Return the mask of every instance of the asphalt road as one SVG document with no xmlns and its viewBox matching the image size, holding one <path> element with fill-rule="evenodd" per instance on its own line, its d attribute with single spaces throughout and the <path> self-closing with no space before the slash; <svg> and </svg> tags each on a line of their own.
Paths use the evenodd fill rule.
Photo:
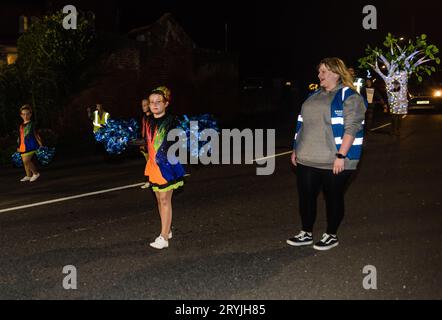
<svg viewBox="0 0 442 320">
<path fill-rule="evenodd" d="M 19 183 L 22 173 L 19 169 L 4 169 L 0 176 L 0 299 L 442 299 L 442 208 L 441 204 L 442 154 L 442 114 L 406 116 L 400 138 L 387 135 L 388 127 L 367 135 L 363 159 L 346 196 L 346 216 L 339 232 L 340 246 L 326 252 L 319 252 L 310 247 L 296 248 L 286 245 L 285 240 L 299 231 L 295 174 L 288 155 L 277 157 L 275 174 L 268 176 L 256 176 L 256 165 L 219 165 L 192 167 L 184 189 L 173 196 L 173 238 L 168 249 L 157 251 L 147 245 L 159 234 L 160 222 L 152 192 L 136 187 L 2 213 L 4 209 L 143 182 L 144 160 L 140 157 L 109 163 L 94 155 L 79 159 L 61 160 L 43 169 L 41 178 L 36 183 Z M 68 264 L 77 268 L 77 290 L 63 289 L 63 268 Z M 377 272 L 377 290 L 366 290 L 363 286 L 363 267 L 373 265 Z M 286 151 L 291 139 L 289 125 L 277 131 L 278 145 L 277 153 Z M 320 197 L 318 218 L 314 234 L 317 240 L 325 229 L 324 201 Z"/>
</svg>

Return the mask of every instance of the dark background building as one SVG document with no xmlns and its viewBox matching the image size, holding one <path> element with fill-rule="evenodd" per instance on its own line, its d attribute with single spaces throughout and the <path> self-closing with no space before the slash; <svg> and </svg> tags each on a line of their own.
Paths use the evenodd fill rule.
<svg viewBox="0 0 442 320">
<path fill-rule="evenodd" d="M 178 112 L 217 112 L 222 116 L 263 111 L 283 105 L 286 109 L 296 107 L 292 95 L 296 92 L 302 97 L 305 93 L 308 84 L 317 80 L 316 64 L 325 56 L 341 56 L 349 66 L 357 68 L 357 61 L 363 54 L 367 44 L 380 45 L 388 32 L 405 37 L 413 37 L 425 32 L 429 39 L 441 49 L 442 33 L 437 24 L 442 7 L 440 1 L 411 2 L 374 0 L 369 3 L 377 8 L 377 30 L 366 30 L 362 27 L 363 7 L 368 4 L 366 0 L 340 1 L 334 0 L 314 2 L 276 1 L 189 1 L 167 0 L 157 1 L 113 0 L 108 1 L 78 0 L 4 0 L 0 5 L 0 60 L 13 62 L 16 56 L 16 40 L 36 16 L 62 9 L 67 4 L 75 5 L 78 10 L 95 13 L 95 25 L 97 32 L 120 37 L 122 48 L 102 59 L 102 65 L 97 66 L 99 77 L 84 90 L 70 97 L 66 114 L 74 114 L 82 119 L 82 109 L 101 99 L 116 117 L 128 116 L 137 110 L 140 99 L 151 87 L 165 82 L 172 86 L 177 97 L 176 106 Z M 167 47 L 161 47 L 169 37 L 175 40 L 175 44 L 168 43 Z M 244 92 L 245 87 L 263 88 L 267 90 L 251 90 Z M 174 30 L 175 34 L 167 34 L 168 30 Z"/>
<path fill-rule="evenodd" d="M 315 64 L 321 57 L 335 55 L 343 57 L 350 65 L 354 65 L 368 43 L 379 43 L 388 32 L 411 37 L 425 32 L 436 44 L 442 44 L 442 35 L 437 23 L 442 7 L 440 1 L 433 0 L 420 2 L 402 1 L 383 1 L 377 0 L 368 2 L 363 0 L 345 1 L 332 0 L 315 2 L 273 1 L 208 1 L 189 1 L 167 0 L 158 1 L 112 0 L 108 1 L 66 0 L 20 0 L 16 1 L 6 0 L 1 3 L 0 20 L 0 43 L 11 43 L 18 37 L 19 16 L 37 16 L 48 11 L 60 9 L 67 4 L 75 5 L 79 10 L 95 12 L 96 18 L 96 28 L 101 31 L 127 33 L 133 29 L 146 26 L 157 20 L 166 12 L 170 12 L 199 47 L 231 51 L 240 54 L 240 73 L 248 76 L 267 75 L 293 76 L 311 73 L 310 66 Z M 361 9 L 368 4 L 376 6 L 378 15 L 378 30 L 363 30 L 362 25 L 363 14 Z"/>
</svg>

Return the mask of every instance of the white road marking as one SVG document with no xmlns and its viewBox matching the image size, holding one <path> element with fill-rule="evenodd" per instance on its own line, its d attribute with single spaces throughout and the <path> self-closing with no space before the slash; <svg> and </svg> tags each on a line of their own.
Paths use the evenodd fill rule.
<svg viewBox="0 0 442 320">
<path fill-rule="evenodd" d="M 0 213 L 8 212 L 18 210 L 44 205 L 56 203 L 64 201 L 86 197 L 92 196 L 105 193 L 127 189 L 138 187 L 145 184 L 145 182 L 141 183 L 140 183 L 129 185 L 103 190 L 87 193 L 71 196 L 56 199 L 40 202 L 30 204 L 26 205 L 8 208 L 2 209 L 0 209 Z M 185 177 L 190 175 L 186 174 Z"/>
<path fill-rule="evenodd" d="M 387 124 L 382 125 L 378 127 L 371 129 L 369 130 L 372 131 L 376 131 L 377 130 L 391 125 L 391 123 L 387 123 Z"/>
<path fill-rule="evenodd" d="M 387 123 L 385 124 L 380 126 L 369 130 L 370 131 L 374 131 L 388 126 L 392 124 L 391 123 Z M 402 118 L 403 119 L 407 117 L 407 115 L 403 115 Z"/>
<path fill-rule="evenodd" d="M 1 208 L 0 213 L 17 210 L 38 206 L 55 203 L 65 201 L 96 195 L 115 191 L 132 188 L 140 186 L 144 184 L 145 183 L 139 183 L 137 184 L 129 185 L 115 188 L 92 192 L 83 194 L 66 197 L 51 200 L 20 206 L 10 208 L 2 209 Z"/>
<path fill-rule="evenodd" d="M 275 157 L 281 156 L 284 155 L 290 154 L 294 151 L 289 151 L 287 152 L 286 152 L 274 155 L 261 158 L 253 160 L 252 162 L 256 162 L 268 159 Z"/>
</svg>

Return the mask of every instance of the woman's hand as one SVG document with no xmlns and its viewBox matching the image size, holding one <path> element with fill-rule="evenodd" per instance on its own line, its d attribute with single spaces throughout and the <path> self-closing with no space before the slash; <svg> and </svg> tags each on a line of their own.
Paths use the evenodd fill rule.
<svg viewBox="0 0 442 320">
<path fill-rule="evenodd" d="M 336 159 L 335 159 L 333 167 L 333 173 L 337 175 L 343 171 L 344 171 L 344 163 L 345 163 L 344 159 L 340 159 L 338 158 Z"/>
<path fill-rule="evenodd" d="M 296 159 L 296 153 L 294 149 L 291 155 L 291 161 L 294 166 L 297 166 Z"/>
</svg>

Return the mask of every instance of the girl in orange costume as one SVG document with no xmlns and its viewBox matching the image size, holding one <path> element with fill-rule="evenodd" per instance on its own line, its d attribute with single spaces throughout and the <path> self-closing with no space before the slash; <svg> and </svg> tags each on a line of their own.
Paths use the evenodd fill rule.
<svg viewBox="0 0 442 320">
<path fill-rule="evenodd" d="M 20 108 L 20 115 L 24 122 L 20 125 L 19 130 L 18 146 L 17 151 L 20 152 L 22 158 L 23 164 L 26 174 L 26 176 L 19 181 L 24 182 L 28 181 L 32 182 L 38 179 L 40 175 L 33 160 L 34 155 L 39 147 L 42 146 L 41 140 L 35 129 L 34 123 L 31 121 L 32 116 L 32 109 L 30 105 L 26 104 Z"/>
<path fill-rule="evenodd" d="M 170 144 L 167 140 L 167 135 L 169 131 L 177 127 L 177 118 L 165 112 L 169 105 L 171 97 L 170 89 L 164 87 L 160 87 L 153 90 L 149 96 L 149 107 L 152 115 L 147 118 L 144 131 L 147 138 L 147 146 L 149 157 L 146 167 L 145 175 L 149 177 L 149 181 L 155 194 L 161 219 L 161 234 L 150 244 L 153 248 L 160 249 L 167 248 L 172 237 L 171 227 L 172 219 L 172 195 L 174 190 L 183 186 L 184 182 L 183 180 L 185 173 L 184 169 L 180 163 L 170 164 L 167 154 Z"/>
</svg>

